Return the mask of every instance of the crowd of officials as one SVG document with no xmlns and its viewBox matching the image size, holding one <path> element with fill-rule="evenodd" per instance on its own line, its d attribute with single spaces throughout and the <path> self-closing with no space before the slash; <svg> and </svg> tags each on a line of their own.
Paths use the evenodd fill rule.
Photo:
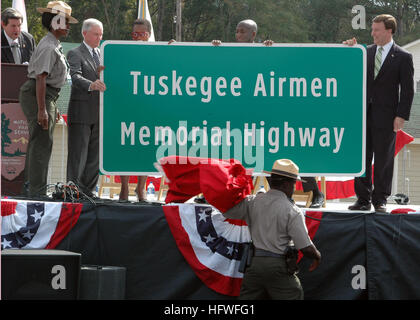
<svg viewBox="0 0 420 320">
<path fill-rule="evenodd" d="M 42 195 L 46 192 L 48 166 L 52 149 L 54 125 L 60 117 L 56 105 L 62 86 L 70 79 L 72 83 L 68 112 L 68 147 L 67 180 L 76 184 L 85 195 L 94 198 L 94 192 L 99 176 L 99 95 L 106 90 L 106 84 L 100 80 L 100 74 L 104 68 L 100 63 L 99 45 L 103 34 L 102 22 L 92 18 L 83 21 L 81 29 L 83 42 L 65 56 L 59 39 L 67 37 L 71 24 L 79 23 L 72 15 L 72 8 L 63 1 L 50 1 L 46 7 L 37 9 L 42 15 L 42 24 L 48 32 L 37 45 L 30 34 L 19 29 L 24 17 L 16 10 L 9 7 L 2 12 L 2 62 L 28 64 L 28 80 L 21 86 L 19 99 L 23 112 L 27 118 L 30 136 L 26 157 L 24 194 L 30 197 Z M 249 225 L 253 246 L 251 263 L 245 272 L 240 297 L 244 299 L 303 299 L 303 290 L 298 277 L 288 254 L 291 247 L 302 252 L 305 257 L 313 260 L 310 271 L 315 270 L 321 262 L 321 255 L 309 237 L 302 211 L 291 200 L 299 174 L 299 166 L 290 160 L 280 158 L 273 165 L 269 178 L 270 190 L 265 193 L 249 196 L 223 214 L 227 217 L 245 220 Z M 350 210 L 367 211 L 373 205 L 377 212 L 386 212 L 386 202 L 391 193 L 396 133 L 409 118 L 414 93 L 413 68 L 412 56 L 392 41 L 397 24 L 395 18 L 389 15 L 379 15 L 373 19 L 371 33 L 374 44 L 367 47 L 367 125 L 366 148 L 366 175 L 355 179 L 356 203 L 350 206 Z M 253 20 L 244 20 L 238 23 L 236 30 L 236 42 L 254 42 L 258 26 Z M 151 34 L 151 25 L 149 21 L 139 19 L 133 22 L 132 39 L 136 41 L 148 41 Z M 315 178 L 307 177 L 303 180 L 304 191 L 314 191 L 313 208 L 320 208 L 326 199 L 318 188 Z M 140 176 L 138 180 L 136 191 L 139 200 L 145 200 L 144 189 L 146 177 Z M 128 187 L 129 177 L 121 177 L 122 183 L 120 201 L 128 201 Z M 342 42 L 350 46 L 358 43 L 355 38 Z M 375 180 L 372 179 L 372 163 L 375 159 Z M 213 40 L 213 45 L 221 45 L 220 40 Z M 266 41 L 264 45 L 271 46 L 273 41 Z"/>
</svg>

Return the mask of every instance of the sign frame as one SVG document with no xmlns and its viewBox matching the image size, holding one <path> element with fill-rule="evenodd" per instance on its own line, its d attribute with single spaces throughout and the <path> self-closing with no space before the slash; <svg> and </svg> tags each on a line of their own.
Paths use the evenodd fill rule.
<svg viewBox="0 0 420 320">
<path fill-rule="evenodd" d="M 366 83 L 366 69 L 367 61 L 366 46 L 358 44 L 350 47 L 342 44 L 325 44 L 303 43 L 274 43 L 271 47 L 277 47 L 316 48 L 347 48 L 358 49 L 362 51 L 363 73 L 361 102 L 362 108 L 362 134 L 360 164 L 360 171 L 348 173 L 336 172 L 301 172 L 301 176 L 341 176 L 358 177 L 364 175 L 365 171 L 366 139 L 366 92 L 367 88 Z M 157 171 L 140 171 L 109 171 L 104 168 L 104 128 L 104 93 L 100 92 L 100 170 L 103 174 L 112 175 L 155 175 L 160 173 Z M 102 43 L 101 48 L 102 53 L 100 58 L 102 66 L 104 64 L 106 47 L 113 44 L 122 45 L 167 46 L 168 42 L 150 42 L 107 40 Z M 211 43 L 183 42 L 174 42 L 169 46 L 189 46 L 214 47 Z M 256 44 L 240 43 L 222 43 L 219 47 L 265 47 L 260 43 Z M 100 76 L 101 80 L 104 81 L 104 71 Z"/>
</svg>

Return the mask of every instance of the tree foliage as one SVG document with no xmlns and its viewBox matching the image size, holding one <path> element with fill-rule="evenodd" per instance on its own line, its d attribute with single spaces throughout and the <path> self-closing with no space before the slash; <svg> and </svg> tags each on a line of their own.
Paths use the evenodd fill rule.
<svg viewBox="0 0 420 320">
<path fill-rule="evenodd" d="M 420 33 L 420 0 L 337 0 L 182 0 L 182 41 L 207 42 L 217 38 L 225 42 L 235 42 L 235 27 L 241 19 L 254 19 L 258 25 L 257 42 L 269 39 L 279 43 L 291 42 L 296 43 L 310 42 L 319 43 L 341 43 L 341 41 L 355 36 L 360 43 L 371 43 L 370 28 L 372 17 L 382 13 L 390 13 L 398 19 L 398 29 L 393 39 L 401 45 L 416 40 Z M 80 22 L 93 16 L 104 23 L 104 39 L 130 39 L 131 26 L 137 14 L 137 0 L 67 0 L 73 10 L 73 14 Z M 176 0 L 148 0 L 156 41 L 167 41 L 175 38 Z M 40 14 L 36 11 L 36 7 L 45 7 L 49 0 L 26 0 L 26 4 L 29 32 L 39 41 L 46 31 L 41 27 Z M 354 15 L 351 8 L 356 4 L 363 5 L 366 10 L 366 29 L 354 30 L 351 24 Z M 72 26 L 66 42 L 78 42 L 82 40 L 80 23 Z M 11 5 L 12 0 L 1 0 L 2 9 Z"/>
</svg>

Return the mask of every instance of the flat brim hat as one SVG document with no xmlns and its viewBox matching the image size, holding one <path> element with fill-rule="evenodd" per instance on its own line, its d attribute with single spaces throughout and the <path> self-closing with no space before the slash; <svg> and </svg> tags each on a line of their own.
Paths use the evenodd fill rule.
<svg viewBox="0 0 420 320">
<path fill-rule="evenodd" d="M 48 13 L 56 14 L 67 17 L 69 23 L 73 24 L 78 23 L 78 20 L 71 16 L 72 10 L 72 9 L 69 5 L 62 1 L 49 1 L 46 8 L 37 8 L 37 11 L 41 13 L 50 12 Z"/>
<path fill-rule="evenodd" d="M 265 173 L 273 175 L 285 176 L 286 177 L 295 179 L 300 181 L 304 181 L 299 176 L 299 168 L 292 160 L 286 159 L 279 159 L 274 162 L 273 166 L 271 171 L 262 171 Z"/>
</svg>

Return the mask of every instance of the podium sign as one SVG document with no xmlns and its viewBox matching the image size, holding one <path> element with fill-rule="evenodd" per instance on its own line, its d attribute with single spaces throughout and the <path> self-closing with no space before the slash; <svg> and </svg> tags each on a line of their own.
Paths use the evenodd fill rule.
<svg viewBox="0 0 420 320">
<path fill-rule="evenodd" d="M 258 172 L 270 170 L 275 159 L 288 158 L 298 163 L 302 175 L 340 175 L 359 176 L 364 173 L 366 94 L 366 49 L 362 46 L 295 44 L 276 44 L 271 47 L 265 47 L 261 44 L 223 44 L 219 47 L 201 43 L 175 43 L 168 45 L 162 42 L 105 41 L 102 45 L 102 59 L 105 69 L 101 76 L 107 87 L 101 98 L 100 119 L 101 123 L 100 160 L 101 171 L 106 174 L 148 174 L 156 172 L 153 164 L 163 157 L 170 155 L 223 159 L 236 158 L 246 167 Z"/>
<path fill-rule="evenodd" d="M 2 195 L 10 195 L 14 196 L 20 194 L 24 180 L 24 172 L 27 147 L 29 140 L 29 131 L 27 121 L 19 103 L 9 103 L 1 105 L 1 131 L 2 135 L 1 156 L 1 170 L 2 184 L 1 191 Z"/>
<path fill-rule="evenodd" d="M 3 63 L 1 65 L 1 162 L 1 194 L 15 196 L 21 194 L 22 188 L 24 181 L 24 172 L 27 147 L 29 139 L 29 133 L 27 120 L 19 103 L 19 92 L 22 85 L 27 79 L 27 65 Z"/>
</svg>

